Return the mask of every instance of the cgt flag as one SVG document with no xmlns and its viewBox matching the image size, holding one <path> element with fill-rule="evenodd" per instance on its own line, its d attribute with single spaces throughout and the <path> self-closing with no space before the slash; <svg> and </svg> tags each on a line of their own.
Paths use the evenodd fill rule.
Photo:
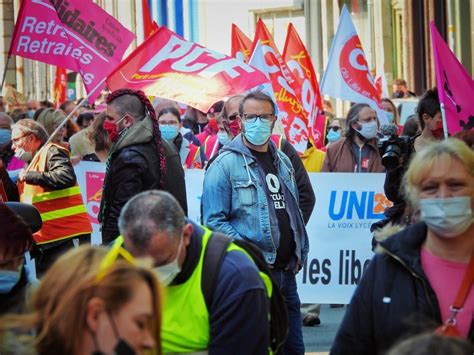
<svg viewBox="0 0 474 355">
<path fill-rule="evenodd" d="M 252 43 L 250 39 L 234 24 L 232 24 L 231 37 L 231 56 L 241 60 L 248 64 L 252 46 Z"/>
<path fill-rule="evenodd" d="M 230 57 L 185 40 L 175 33 L 164 27 L 160 27 L 121 63 L 107 78 L 107 85 L 112 90 L 124 87 L 143 90 L 147 95 L 162 97 L 184 103 L 206 113 L 214 103 L 227 97 L 245 92 L 249 89 L 269 81 L 262 72 L 235 58 Z"/>
<path fill-rule="evenodd" d="M 326 119 L 323 113 L 322 100 L 316 75 L 309 55 L 294 26 L 290 23 L 288 27 L 288 31 L 283 52 L 283 58 L 290 69 L 294 74 L 296 83 L 301 89 L 300 101 L 305 111 L 308 118 L 308 122 L 310 137 L 313 141 L 316 148 L 320 148 L 324 146 L 324 138 Z"/>
<path fill-rule="evenodd" d="M 328 59 L 328 63 L 321 82 L 321 92 L 326 95 L 358 103 L 367 103 L 376 111 L 381 124 L 389 123 L 381 106 L 381 98 L 369 69 L 361 43 L 349 13 L 344 4 L 341 14 L 337 31 L 332 44 Z"/>
<path fill-rule="evenodd" d="M 447 127 L 449 134 L 454 134 L 462 130 L 472 130 L 474 127 L 474 104 L 473 100 L 474 90 L 474 82 L 471 77 L 459 61 L 446 44 L 437 30 L 433 22 L 430 23 L 433 50 L 434 54 L 439 101 L 444 105 Z"/>
<path fill-rule="evenodd" d="M 125 51 L 135 36 L 124 27 L 114 18 L 91 0 L 23 0 L 15 27 L 9 53 L 46 63 L 66 68 L 80 73 L 88 93 L 97 86 L 120 62 Z M 100 87 L 89 99 L 93 102 L 96 96 L 100 94 Z"/>
<path fill-rule="evenodd" d="M 264 54 L 267 68 L 266 72 L 269 74 L 273 88 L 275 92 L 275 96 L 279 111 L 278 118 L 274 130 L 275 133 L 284 134 L 286 138 L 299 153 L 306 151 L 309 134 L 308 129 L 308 123 L 306 113 L 299 100 L 301 90 L 297 85 L 296 80 L 288 67 L 284 61 L 263 21 L 260 18 L 257 23 L 256 32 L 253 47 L 255 48 L 259 40 Z"/>
</svg>

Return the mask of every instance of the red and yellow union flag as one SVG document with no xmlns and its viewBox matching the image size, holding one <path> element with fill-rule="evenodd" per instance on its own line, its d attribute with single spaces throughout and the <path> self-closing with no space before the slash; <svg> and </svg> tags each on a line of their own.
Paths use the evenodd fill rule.
<svg viewBox="0 0 474 355">
<path fill-rule="evenodd" d="M 257 43 L 260 41 L 266 64 L 269 70 L 269 74 L 279 111 L 277 123 L 273 132 L 284 134 L 286 138 L 300 154 L 306 150 L 309 135 L 307 115 L 299 99 L 301 90 L 298 86 L 295 77 L 285 62 L 277 48 L 270 33 L 260 18 L 257 23 L 256 32 L 252 50 L 256 47 Z"/>
<path fill-rule="evenodd" d="M 320 148 L 324 146 L 324 140 L 326 120 L 323 111 L 322 100 L 316 75 L 309 55 L 294 26 L 290 23 L 288 27 L 288 31 L 283 53 L 283 58 L 289 68 L 294 75 L 296 86 L 300 88 L 300 101 L 305 112 L 308 118 L 308 122 L 309 136 L 312 140 L 315 147 Z"/>
</svg>

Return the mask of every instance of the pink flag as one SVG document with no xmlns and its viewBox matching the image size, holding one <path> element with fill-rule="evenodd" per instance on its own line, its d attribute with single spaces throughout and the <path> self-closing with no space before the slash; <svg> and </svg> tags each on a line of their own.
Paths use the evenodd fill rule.
<svg viewBox="0 0 474 355">
<path fill-rule="evenodd" d="M 120 62 L 125 51 L 135 36 L 124 27 L 114 18 L 91 0 L 23 0 L 15 27 L 9 54 L 13 54 L 76 71 L 81 75 L 87 91 L 89 92 L 99 84 Z M 91 102 L 100 92 L 100 88 L 90 97 Z"/>
<path fill-rule="evenodd" d="M 449 133 L 453 134 L 461 130 L 470 130 L 474 128 L 474 82 L 469 74 L 462 65 L 446 44 L 437 30 L 433 21 L 430 24 L 431 30 L 433 51 L 435 60 L 436 74 L 439 100 L 444 105 L 447 127 Z"/>
</svg>

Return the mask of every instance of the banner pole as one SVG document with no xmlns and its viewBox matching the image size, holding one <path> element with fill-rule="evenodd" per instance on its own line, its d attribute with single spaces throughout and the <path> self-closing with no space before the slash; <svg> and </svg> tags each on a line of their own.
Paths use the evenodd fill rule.
<svg viewBox="0 0 474 355">
<path fill-rule="evenodd" d="M 41 153 L 46 146 L 51 142 L 53 138 L 61 129 L 72 116 L 92 94 L 104 84 L 107 78 L 105 77 L 82 99 L 76 106 L 64 119 L 60 124 L 53 132 L 48 139 L 43 145 L 35 154 L 28 166 L 25 170 L 25 173 L 29 171 L 30 167 L 34 165 L 33 163 L 38 159 Z"/>
<path fill-rule="evenodd" d="M 448 130 L 446 116 L 444 103 L 442 102 L 441 101 L 440 105 L 442 117 L 443 130 L 444 134 L 444 138 L 447 139 L 448 139 Z"/>
<path fill-rule="evenodd" d="M 4 70 L 1 85 L 0 90 L 0 94 L 2 94 L 4 86 L 6 79 L 7 72 L 9 63 L 11 56 L 11 54 L 10 53 L 7 57 L 5 67 L 4 65 Z"/>
</svg>

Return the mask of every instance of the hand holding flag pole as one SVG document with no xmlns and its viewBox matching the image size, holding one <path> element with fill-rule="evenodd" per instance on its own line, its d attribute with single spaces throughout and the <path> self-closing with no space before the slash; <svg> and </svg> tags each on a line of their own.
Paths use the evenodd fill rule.
<svg viewBox="0 0 474 355">
<path fill-rule="evenodd" d="M 25 173 L 29 171 L 41 154 L 43 150 L 52 140 L 55 135 L 59 132 L 66 123 L 81 106 L 85 102 L 100 88 L 102 87 L 106 80 L 104 77 L 91 91 L 87 93 L 87 94 L 74 108 L 63 120 L 50 136 L 40 149 L 36 152 L 31 161 L 25 170 Z"/>
</svg>

